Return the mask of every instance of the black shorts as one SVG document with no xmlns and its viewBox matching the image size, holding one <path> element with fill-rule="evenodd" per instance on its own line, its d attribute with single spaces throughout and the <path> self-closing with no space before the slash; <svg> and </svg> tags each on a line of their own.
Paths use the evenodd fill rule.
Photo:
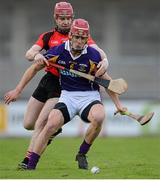
<svg viewBox="0 0 160 180">
<path fill-rule="evenodd" d="M 59 81 L 59 77 L 56 76 L 49 72 L 46 72 L 48 73 L 44 75 L 39 83 L 37 88 L 35 90 L 32 96 L 33 97 L 39 101 L 45 103 L 48 99 L 58 97 L 60 96 L 61 90 Z"/>
</svg>

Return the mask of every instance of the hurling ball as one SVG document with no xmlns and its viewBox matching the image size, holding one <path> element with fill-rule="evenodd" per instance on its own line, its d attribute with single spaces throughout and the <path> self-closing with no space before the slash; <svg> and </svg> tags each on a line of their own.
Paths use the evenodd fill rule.
<svg viewBox="0 0 160 180">
<path fill-rule="evenodd" d="M 92 174 L 96 174 L 100 172 L 100 169 L 97 167 L 95 166 L 91 168 L 91 172 Z"/>
</svg>

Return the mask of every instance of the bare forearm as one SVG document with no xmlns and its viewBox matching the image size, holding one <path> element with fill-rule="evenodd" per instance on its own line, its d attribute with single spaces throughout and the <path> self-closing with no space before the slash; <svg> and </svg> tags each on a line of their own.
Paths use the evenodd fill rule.
<svg viewBox="0 0 160 180">
<path fill-rule="evenodd" d="M 114 103 L 116 107 L 119 107 L 121 104 L 119 98 L 117 94 L 109 90 L 107 90 L 107 92 L 110 97 Z"/>
<path fill-rule="evenodd" d="M 5 92 L 4 99 L 5 104 L 10 104 L 12 102 L 16 101 L 20 95 L 22 91 L 25 87 L 35 75 L 39 70 L 43 68 L 43 66 L 38 64 L 34 64 L 28 68 L 23 75 L 21 79 L 15 89 L 11 90 L 6 93 Z"/>
<path fill-rule="evenodd" d="M 34 45 L 27 51 L 25 56 L 28 61 L 33 61 L 35 56 L 43 49 L 41 47 L 37 45 Z"/>
<path fill-rule="evenodd" d="M 28 68 L 23 75 L 21 79 L 16 87 L 16 89 L 20 94 L 25 87 L 31 80 L 41 68 L 39 67 L 38 69 L 37 66 L 38 65 L 34 64 Z"/>
<path fill-rule="evenodd" d="M 117 109 L 121 109 L 122 107 L 122 105 L 119 98 L 119 95 L 114 92 L 107 89 L 106 90 L 107 94 L 109 95 L 115 105 Z M 112 80 L 111 76 L 106 72 L 102 77 L 104 79 L 108 80 Z"/>
<path fill-rule="evenodd" d="M 108 94 L 114 103 L 116 107 L 119 107 L 121 104 L 119 98 L 119 96 L 115 93 L 107 89 L 106 90 L 107 94 Z M 108 80 L 112 80 L 111 76 L 107 74 L 109 73 L 106 72 L 102 77 L 104 79 Z"/>
</svg>

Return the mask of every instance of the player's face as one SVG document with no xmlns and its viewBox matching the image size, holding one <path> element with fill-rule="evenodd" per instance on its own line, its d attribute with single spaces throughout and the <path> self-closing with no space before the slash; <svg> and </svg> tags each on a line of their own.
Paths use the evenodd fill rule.
<svg viewBox="0 0 160 180">
<path fill-rule="evenodd" d="M 72 17 L 64 16 L 59 16 L 55 19 L 56 21 L 56 23 L 59 29 L 64 30 L 69 30 L 71 26 L 72 22 Z"/>
<path fill-rule="evenodd" d="M 72 35 L 71 40 L 72 48 L 75 50 L 82 50 L 87 42 L 88 38 L 88 37 L 79 36 L 75 35 Z"/>
</svg>

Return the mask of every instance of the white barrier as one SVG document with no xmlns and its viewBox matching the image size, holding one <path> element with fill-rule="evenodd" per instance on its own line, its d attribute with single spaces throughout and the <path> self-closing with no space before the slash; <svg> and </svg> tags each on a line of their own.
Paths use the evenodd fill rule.
<svg viewBox="0 0 160 180">
<path fill-rule="evenodd" d="M 113 103 L 109 101 L 105 101 L 104 103 L 106 111 L 106 119 L 103 125 L 103 129 L 101 133 L 101 135 L 114 136 L 134 136 L 146 134 L 148 135 L 153 134 L 160 134 L 160 105 L 145 101 L 123 101 L 123 104 L 126 105 L 131 112 L 136 113 L 144 114 L 148 112 L 154 111 L 155 113 L 154 117 L 153 118 L 150 123 L 144 126 L 142 126 L 134 120 L 128 117 L 119 115 L 115 116 L 113 116 L 115 109 L 115 108 Z M 15 102 L 8 106 L 2 105 L 0 107 L 0 137 L 5 136 L 30 136 L 32 131 L 28 131 L 23 128 L 23 119 L 26 106 L 26 102 L 22 101 L 20 102 Z M 73 120 L 66 125 L 64 126 L 62 135 L 60 136 L 76 136 L 83 135 L 85 130 L 88 126 L 80 120 L 78 116 L 76 116 Z"/>
</svg>

